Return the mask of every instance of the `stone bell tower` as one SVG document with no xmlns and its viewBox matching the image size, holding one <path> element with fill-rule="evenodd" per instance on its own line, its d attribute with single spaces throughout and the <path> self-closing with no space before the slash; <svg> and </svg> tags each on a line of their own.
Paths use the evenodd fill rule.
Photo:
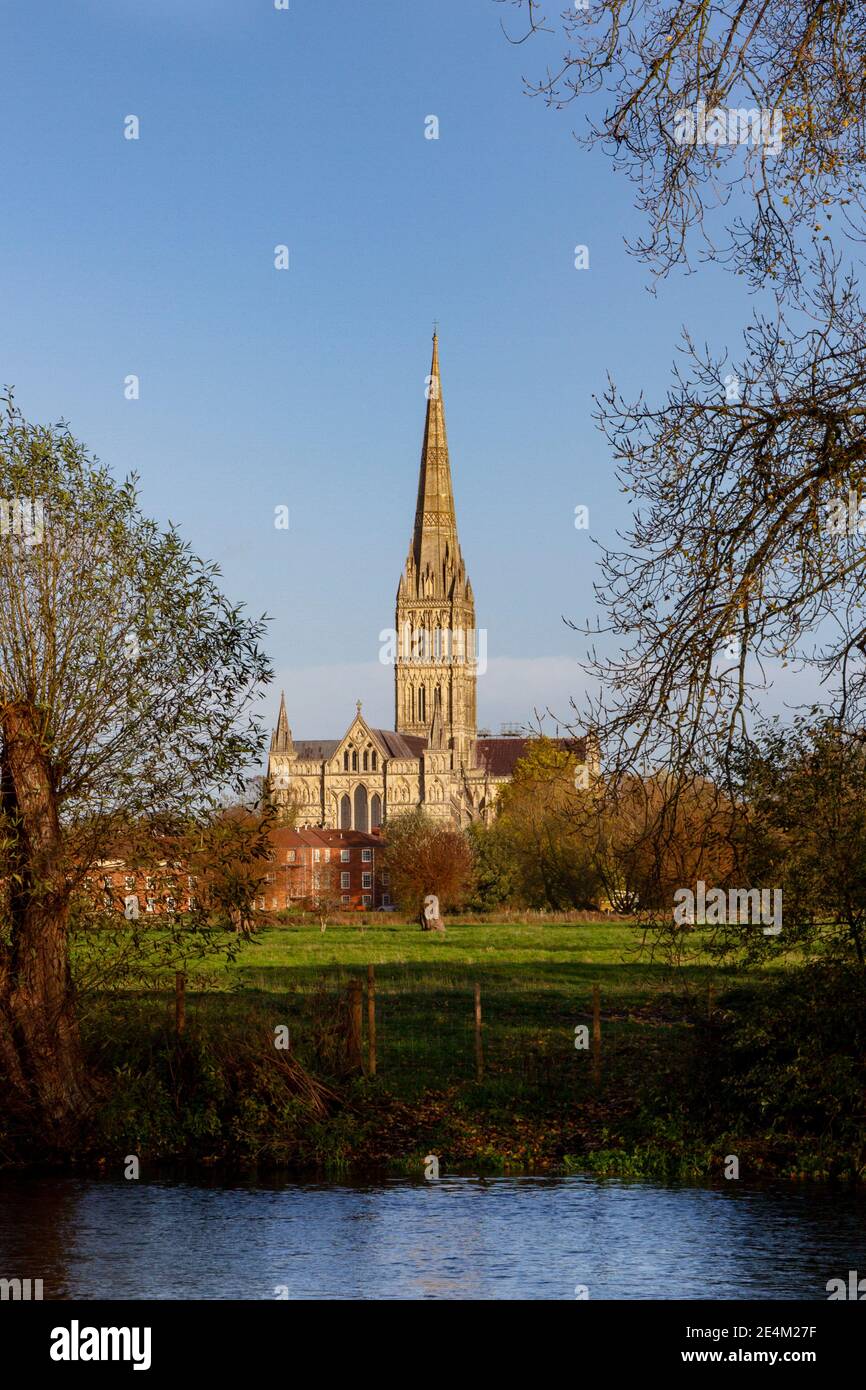
<svg viewBox="0 0 866 1390">
<path fill-rule="evenodd" d="M 436 736 L 450 753 L 451 768 L 470 767 L 476 732 L 476 641 L 474 600 L 458 540 L 439 366 L 438 337 L 434 335 L 414 529 L 409 552 L 398 587 L 396 607 L 397 653 L 395 673 L 395 731 L 429 738 L 435 712 L 442 724 Z"/>
</svg>

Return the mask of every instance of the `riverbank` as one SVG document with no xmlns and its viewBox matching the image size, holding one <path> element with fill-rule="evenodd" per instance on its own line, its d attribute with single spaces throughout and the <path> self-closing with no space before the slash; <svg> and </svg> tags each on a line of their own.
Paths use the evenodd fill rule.
<svg viewBox="0 0 866 1390">
<path fill-rule="evenodd" d="M 395 922 L 367 927 L 287 928 L 264 932 L 235 964 L 207 976 L 190 969 L 184 1033 L 176 1036 L 173 996 L 159 992 L 115 993 L 89 999 L 83 1019 L 84 1040 L 102 1091 L 98 1110 L 67 1165 L 113 1173 L 133 1154 L 143 1169 L 171 1162 L 224 1172 L 269 1171 L 421 1175 L 431 1154 L 447 1171 L 577 1173 L 690 1181 L 727 1176 L 858 1180 L 866 1160 L 862 1073 L 866 1029 L 859 980 L 799 969 L 794 961 L 743 977 L 726 974 L 701 961 L 675 974 L 641 960 L 635 928 L 626 923 L 453 925 L 444 940 Z M 365 985 L 373 965 L 377 1075 L 370 1075 L 368 1008 L 362 998 L 361 1073 L 348 1045 L 350 981 Z M 50 1162 L 53 1156 L 19 1148 L 8 1132 L 0 1145 L 7 1167 Z M 601 1050 L 595 1058 L 591 1045 L 593 989 L 600 991 Z M 475 1023 L 475 984 L 479 984 L 482 1011 L 480 1058 Z"/>
</svg>

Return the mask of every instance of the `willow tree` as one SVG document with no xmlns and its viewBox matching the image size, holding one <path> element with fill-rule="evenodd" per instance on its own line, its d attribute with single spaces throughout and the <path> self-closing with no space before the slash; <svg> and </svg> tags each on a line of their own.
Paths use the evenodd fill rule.
<svg viewBox="0 0 866 1390">
<path fill-rule="evenodd" d="M 199 820 L 204 824 L 227 786 L 241 787 L 242 774 L 263 750 L 264 735 L 251 706 L 259 685 L 271 675 L 259 645 L 264 625 L 225 600 L 217 583 L 218 569 L 194 556 L 173 527 L 163 531 L 139 510 L 134 477 L 119 484 L 63 426 L 39 427 L 28 423 L 7 396 L 0 419 L 0 768 L 0 1061 L 7 1101 L 37 1121 L 50 1141 L 67 1143 L 95 1094 L 82 1057 L 69 955 L 70 906 L 87 873 L 122 842 L 128 852 L 142 854 Z"/>
</svg>

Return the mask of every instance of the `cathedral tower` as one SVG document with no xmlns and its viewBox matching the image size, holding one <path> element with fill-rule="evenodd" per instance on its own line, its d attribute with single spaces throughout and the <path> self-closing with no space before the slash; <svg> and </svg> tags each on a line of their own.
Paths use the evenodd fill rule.
<svg viewBox="0 0 866 1390">
<path fill-rule="evenodd" d="M 476 734 L 476 642 L 474 600 L 458 541 L 441 385 L 437 338 L 434 334 L 414 531 L 406 563 L 398 586 L 396 610 L 397 654 L 395 675 L 396 697 L 395 729 L 399 733 L 429 737 L 435 713 L 437 717 L 437 740 L 450 752 L 452 768 L 469 767 Z"/>
</svg>

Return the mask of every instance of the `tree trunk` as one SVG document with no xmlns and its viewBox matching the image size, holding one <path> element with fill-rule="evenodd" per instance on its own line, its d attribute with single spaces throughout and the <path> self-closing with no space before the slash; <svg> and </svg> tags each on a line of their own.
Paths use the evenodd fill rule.
<svg viewBox="0 0 866 1390">
<path fill-rule="evenodd" d="M 0 1062 L 13 1098 L 40 1124 L 46 1139 L 61 1146 L 70 1141 L 92 1100 L 78 1032 L 68 954 L 69 889 L 63 859 L 57 803 L 50 765 L 43 747 L 40 712 L 27 702 L 0 706 L 0 803 L 4 815 L 3 836 L 5 847 L 2 876 L 7 878 L 9 930 L 0 941 Z"/>
</svg>

